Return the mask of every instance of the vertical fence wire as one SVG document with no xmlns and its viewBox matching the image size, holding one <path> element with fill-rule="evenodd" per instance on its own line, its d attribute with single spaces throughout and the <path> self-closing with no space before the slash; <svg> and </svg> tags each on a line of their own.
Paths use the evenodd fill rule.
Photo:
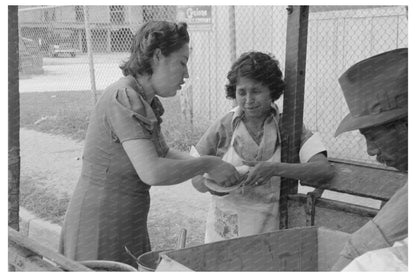
<svg viewBox="0 0 416 277">
<path fill-rule="evenodd" d="M 83 6 L 84 16 L 85 22 L 85 26 L 86 40 L 88 57 L 91 88 L 94 98 L 94 103 L 98 102 L 97 101 L 97 97 L 95 77 L 93 56 L 91 38 L 91 32 L 89 24 L 89 15 L 88 6 Z"/>
<path fill-rule="evenodd" d="M 328 149 L 329 157 L 350 161 L 367 163 L 375 166 L 378 165 L 374 158 L 367 155 L 364 137 L 356 131 L 344 133 L 336 138 L 333 135 L 339 123 L 349 111 L 338 83 L 339 76 L 355 63 L 371 56 L 387 51 L 408 46 L 407 22 L 405 6 L 312 6 L 309 19 L 309 26 L 306 73 L 304 122 L 313 131 L 319 133 Z"/>
</svg>

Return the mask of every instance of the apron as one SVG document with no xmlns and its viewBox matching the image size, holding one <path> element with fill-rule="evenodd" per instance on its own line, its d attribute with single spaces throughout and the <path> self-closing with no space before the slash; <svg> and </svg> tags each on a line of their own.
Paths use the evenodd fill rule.
<svg viewBox="0 0 416 277">
<path fill-rule="evenodd" d="M 280 176 L 274 176 L 265 184 L 255 187 L 247 187 L 236 190 L 225 196 L 218 196 L 212 195 L 211 203 L 208 212 L 205 237 L 205 243 L 268 232 L 279 230 L 279 208 L 280 186 Z M 254 141 L 248 132 L 243 122 L 241 120 L 236 127 L 233 133 L 230 146 L 222 158 L 223 160 L 232 164 L 237 167 L 243 165 L 243 160 L 234 148 L 234 141 L 237 135 L 244 136 L 246 140 L 251 140 L 259 147 Z M 281 147 L 279 145 L 271 157 L 266 161 L 281 162 Z M 276 128 L 279 139 L 281 138 L 277 127 Z M 267 136 L 265 131 L 263 136 Z M 258 152 L 258 148 L 253 150 Z"/>
</svg>

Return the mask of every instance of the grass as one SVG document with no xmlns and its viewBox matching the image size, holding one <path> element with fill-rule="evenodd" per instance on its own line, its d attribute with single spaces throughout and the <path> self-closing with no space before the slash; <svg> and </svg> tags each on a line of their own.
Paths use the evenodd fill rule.
<svg viewBox="0 0 416 277">
<path fill-rule="evenodd" d="M 193 246 L 201 244 L 204 240 L 205 224 L 205 220 L 200 218 L 191 218 L 182 213 L 180 210 L 172 209 L 166 209 L 164 207 L 154 209 L 148 219 L 148 227 L 152 248 L 154 250 L 162 250 L 171 249 L 176 246 L 179 232 L 184 227 L 189 231 L 186 238 L 186 246 Z M 35 214 L 39 217 L 48 221 L 62 226 L 66 210 L 70 200 L 70 196 L 65 193 L 59 197 L 49 189 L 45 184 L 45 177 L 39 176 L 31 176 L 23 175 L 20 182 L 20 205 Z"/>
<path fill-rule="evenodd" d="M 25 93 L 20 94 L 20 119 L 21 127 L 52 134 L 65 136 L 80 141 L 84 140 L 88 124 L 88 120 L 94 105 L 93 96 L 90 91 L 64 92 Z M 185 224 L 187 229 L 193 231 L 188 233 L 187 245 L 196 245 L 203 242 L 204 227 L 204 219 L 191 218 L 177 210 L 167 210 L 162 206 L 149 219 L 148 226 L 153 250 L 174 248 L 180 228 L 178 222 Z M 43 219 L 62 225 L 65 213 L 70 199 L 69 195 L 58 196 L 45 186 L 45 176 L 22 176 L 20 187 L 21 205 Z M 167 143 L 172 148 L 189 152 L 190 146 L 196 143 L 208 126 L 192 126 L 182 118 L 179 96 L 169 99 L 161 99 L 165 109 L 163 117 L 162 129 Z"/>
<path fill-rule="evenodd" d="M 47 187 L 43 185 L 45 177 L 39 176 L 29 176 L 23 175 L 20 181 L 20 205 L 30 211 L 34 212 L 38 216 L 51 222 L 62 226 L 64 217 L 70 198 L 67 194 L 62 197 L 58 198 L 56 195 L 49 191 Z"/>
<path fill-rule="evenodd" d="M 88 124 L 88 119 L 93 109 L 94 103 L 93 96 L 90 91 L 62 91 L 60 92 L 28 93 L 20 94 L 20 119 L 21 127 L 27 128 L 42 132 L 66 136 L 76 140 L 84 140 Z M 186 121 L 182 117 L 179 97 L 175 97 L 170 99 L 161 99 L 165 109 L 163 117 L 162 129 L 167 142 L 170 147 L 183 151 L 188 151 L 191 145 L 196 144 L 199 139 L 208 126 L 193 127 Z M 103 92 L 98 92 L 99 95 Z"/>
<path fill-rule="evenodd" d="M 79 92 L 56 92 L 34 93 L 28 93 L 20 94 L 20 119 L 21 127 L 32 129 L 42 132 L 67 136 L 73 139 L 80 140 L 85 139 L 85 134 L 88 124 L 88 119 L 93 107 L 93 99 L 91 93 L 87 91 Z"/>
<path fill-rule="evenodd" d="M 148 229 L 152 246 L 152 250 L 157 250 L 172 249 L 176 247 L 178 237 L 181 229 L 184 228 L 188 230 L 186 238 L 186 246 L 194 246 L 199 245 L 204 242 L 205 223 L 205 219 L 189 218 L 176 210 L 170 210 L 168 211 L 164 211 L 164 215 L 157 215 L 149 216 L 148 221 Z M 177 224 L 181 222 L 181 225 Z"/>
</svg>

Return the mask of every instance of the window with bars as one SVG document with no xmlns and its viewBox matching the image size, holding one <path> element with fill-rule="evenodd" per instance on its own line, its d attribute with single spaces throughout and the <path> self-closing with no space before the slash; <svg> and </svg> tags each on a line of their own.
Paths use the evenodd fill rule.
<svg viewBox="0 0 416 277">
<path fill-rule="evenodd" d="M 55 9 L 45 9 L 43 12 L 43 21 L 46 22 L 55 21 L 56 19 Z"/>
<path fill-rule="evenodd" d="M 84 22 L 84 11 L 82 6 L 75 6 L 75 11 L 76 21 L 79 22 Z"/>
<path fill-rule="evenodd" d="M 114 24 L 123 24 L 125 23 L 125 19 L 124 6 L 118 5 L 112 5 L 114 6 L 110 6 L 110 22 Z"/>
</svg>

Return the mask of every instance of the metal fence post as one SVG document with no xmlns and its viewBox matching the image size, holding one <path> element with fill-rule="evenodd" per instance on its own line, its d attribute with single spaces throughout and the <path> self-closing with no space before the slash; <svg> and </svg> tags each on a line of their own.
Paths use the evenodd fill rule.
<svg viewBox="0 0 416 277">
<path fill-rule="evenodd" d="M 88 57 L 91 87 L 94 97 L 94 103 L 98 102 L 97 101 L 96 85 L 95 80 L 94 64 L 93 59 L 93 52 L 91 40 L 91 32 L 89 24 L 89 17 L 88 6 L 83 6 L 85 23 L 85 31 L 87 46 Z"/>
<path fill-rule="evenodd" d="M 229 22 L 230 42 L 230 59 L 231 65 L 235 62 L 237 58 L 236 51 L 236 31 L 235 12 L 235 6 L 229 6 L 228 13 L 229 11 Z M 232 105 L 233 105 L 234 108 L 237 104 L 236 100 L 234 100 Z"/>
<path fill-rule="evenodd" d="M 231 63 L 233 63 L 236 59 L 236 32 L 235 13 L 235 6 L 229 6 L 229 21 L 230 41 L 230 55 Z"/>
<path fill-rule="evenodd" d="M 14 229 L 19 230 L 19 202 L 20 180 L 20 151 L 19 134 L 20 128 L 19 87 L 19 48 L 18 25 L 18 6 L 8 6 L 8 23 L 9 27 L 8 38 L 9 43 L 8 52 L 8 107 L 9 111 L 8 120 L 8 185 L 8 225 Z"/>
<path fill-rule="evenodd" d="M 304 98 L 305 76 L 306 59 L 309 6 L 288 6 L 288 12 L 287 27 L 285 75 L 286 87 L 284 95 L 283 108 L 282 125 L 283 131 L 281 161 L 288 163 L 299 163 L 299 158 L 300 140 L 303 124 L 303 112 Z M 284 229 L 288 227 L 288 195 L 297 193 L 298 180 L 282 178 L 280 196 L 280 228 Z"/>
</svg>

